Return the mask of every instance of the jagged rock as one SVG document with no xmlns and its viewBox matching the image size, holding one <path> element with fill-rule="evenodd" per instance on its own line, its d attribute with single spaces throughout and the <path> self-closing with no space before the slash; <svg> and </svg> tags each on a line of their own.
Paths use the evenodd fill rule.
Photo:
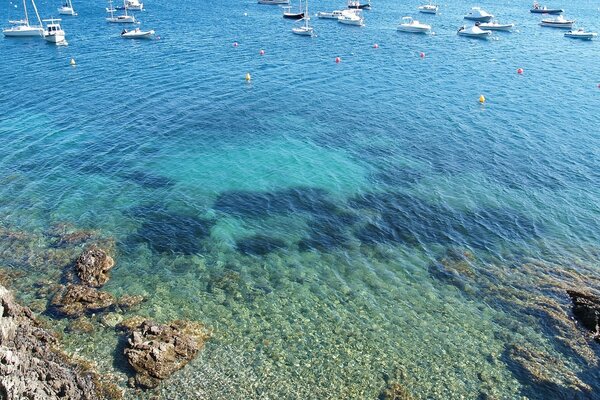
<svg viewBox="0 0 600 400">
<path fill-rule="evenodd" d="M 413 400 L 414 398 L 406 388 L 397 382 L 394 382 L 389 384 L 385 390 L 383 391 L 379 397 L 379 400 Z"/>
<path fill-rule="evenodd" d="M 83 283 L 93 287 L 101 287 L 110 279 L 109 272 L 114 265 L 114 260 L 106 252 L 94 245 L 86 249 L 78 258 L 75 266 L 78 276 Z"/>
<path fill-rule="evenodd" d="M 119 297 L 118 303 L 119 307 L 126 310 L 134 307 L 138 305 L 144 301 L 144 297 L 141 295 L 125 295 L 120 298 Z"/>
<path fill-rule="evenodd" d="M 567 290 L 567 292 L 570 297 L 573 304 L 573 312 L 576 318 L 584 327 L 592 332 L 595 339 L 600 341 L 600 297 L 599 297 L 587 292 L 583 292 L 575 290 Z"/>
<path fill-rule="evenodd" d="M 202 348 L 209 335 L 204 325 L 195 322 L 183 321 L 174 321 L 165 325 L 161 325 L 147 319 L 130 332 L 127 347 L 124 352 L 130 364 L 136 372 L 135 379 L 135 385 L 142 388 L 154 388 L 164 379 L 183 367 L 196 356 L 197 352 Z"/>
<path fill-rule="evenodd" d="M 116 386 L 102 382 L 101 377 L 84 364 L 71 359 L 58 349 L 58 341 L 55 335 L 42 327 L 28 308 L 20 306 L 7 289 L 0 285 L 0 398 L 8 400 L 33 399 L 56 400 L 93 400 L 121 398 L 122 393 Z"/>
<path fill-rule="evenodd" d="M 51 307 L 60 314 L 70 317 L 77 317 L 89 313 L 104 311 L 112 307 L 115 303 L 115 297 L 109 293 L 100 291 L 83 285 L 69 284 L 57 293 L 53 298 L 51 303 Z"/>
</svg>

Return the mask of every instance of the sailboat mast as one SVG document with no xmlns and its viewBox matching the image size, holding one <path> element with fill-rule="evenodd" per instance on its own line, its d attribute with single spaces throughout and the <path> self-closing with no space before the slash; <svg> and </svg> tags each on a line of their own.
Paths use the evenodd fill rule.
<svg viewBox="0 0 600 400">
<path fill-rule="evenodd" d="M 40 17 L 39 14 L 37 7 L 35 3 L 35 0 L 32 0 L 32 4 L 39 24 L 39 26 L 43 28 L 43 25 Z"/>
<path fill-rule="evenodd" d="M 26 4 L 26 0 L 23 0 L 23 4 L 25 16 L 26 25 L 29 26 L 29 22 L 27 10 Z"/>
</svg>

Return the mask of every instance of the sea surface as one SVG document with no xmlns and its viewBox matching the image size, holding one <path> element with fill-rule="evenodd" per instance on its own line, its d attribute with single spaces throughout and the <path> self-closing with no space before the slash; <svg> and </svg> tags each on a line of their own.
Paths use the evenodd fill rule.
<svg viewBox="0 0 600 400">
<path fill-rule="evenodd" d="M 600 42 L 568 40 L 560 30 L 540 27 L 527 2 L 481 0 L 476 4 L 462 0 L 440 2 L 440 15 L 417 15 L 418 1 L 374 0 L 362 28 L 341 25 L 331 20 L 311 19 L 317 38 L 292 35 L 293 22 L 282 18 L 280 8 L 245 0 L 145 1 L 146 12 L 135 12 L 143 28 L 157 30 L 155 40 L 136 41 L 119 38 L 122 27 L 106 24 L 103 1 L 75 1 L 78 17 L 62 17 L 69 46 L 53 46 L 40 39 L 0 39 L 0 266 L 18 276 L 11 284 L 23 300 L 61 331 L 67 351 L 93 361 L 125 388 L 130 371 L 125 367 L 119 335 L 92 316 L 96 328 L 92 334 L 69 330 L 68 321 L 43 313 L 50 295 L 40 289 L 60 282 L 64 271 L 85 245 L 95 241 L 107 246 L 117 262 L 105 290 L 117 295 L 142 294 L 147 301 L 124 316 L 142 315 L 163 322 L 181 318 L 200 321 L 212 329 L 212 337 L 198 357 L 154 392 L 127 392 L 128 398 L 209 399 L 377 399 L 387 385 L 398 382 L 416 399 L 592 399 L 600 397 L 599 349 L 571 319 L 567 287 L 597 287 L 600 277 Z M 495 32 L 490 40 L 472 40 L 455 35 L 464 15 L 474 4 L 517 26 L 512 33 Z M 556 2 L 547 5 L 564 8 L 580 27 L 600 31 L 600 10 L 597 1 L 579 0 Z M 433 25 L 432 35 L 402 34 L 395 27 L 406 14 Z M 13 1 L 0 7 L 0 22 L 21 18 L 21 2 Z M 344 7 L 344 0 L 311 0 L 310 13 Z M 60 0 L 37 3 L 43 18 L 56 16 Z M 82 241 L 56 239 L 79 231 Z"/>
</svg>

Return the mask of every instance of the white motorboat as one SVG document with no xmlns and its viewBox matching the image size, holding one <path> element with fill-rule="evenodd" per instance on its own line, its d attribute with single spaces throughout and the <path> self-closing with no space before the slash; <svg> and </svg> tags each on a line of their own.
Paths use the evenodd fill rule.
<svg viewBox="0 0 600 400">
<path fill-rule="evenodd" d="M 475 25 L 484 30 L 509 31 L 511 31 L 514 26 L 514 24 L 502 24 L 495 21 L 491 21 L 493 22 L 479 23 L 475 23 L 477 24 Z"/>
<path fill-rule="evenodd" d="M 413 33 L 426 33 L 431 31 L 431 26 L 426 24 L 421 23 L 409 16 L 402 17 L 402 21 L 397 28 L 398 31 Z"/>
<path fill-rule="evenodd" d="M 483 30 L 476 26 L 473 26 L 469 28 L 467 28 L 464 26 L 458 29 L 458 35 L 468 37 L 481 38 L 485 38 L 489 37 L 492 33 L 491 31 L 487 30 Z"/>
<path fill-rule="evenodd" d="M 292 28 L 292 32 L 295 34 L 303 36 L 309 36 L 311 37 L 315 35 L 313 27 L 309 25 L 310 18 L 309 15 L 310 15 L 308 9 L 308 0 L 305 1 L 305 5 L 304 18 L 301 19 L 304 21 L 304 25 Z"/>
<path fill-rule="evenodd" d="M 371 7 L 370 0 L 366 3 L 361 3 L 360 0 L 349 0 L 347 6 L 350 9 L 370 9 Z"/>
<path fill-rule="evenodd" d="M 65 36 L 66 36 L 60 24 L 61 19 L 55 19 L 53 18 L 49 19 L 42 20 L 48 23 L 44 32 L 44 39 L 49 42 L 57 44 L 61 44 L 66 43 Z"/>
<path fill-rule="evenodd" d="M 429 3 L 431 4 L 428 4 L 422 5 L 418 7 L 419 12 L 423 13 L 432 14 L 437 14 L 439 8 L 438 5 L 436 5 Z"/>
<path fill-rule="evenodd" d="M 71 0 L 66 0 L 65 4 L 59 8 L 58 9 L 59 14 L 64 15 L 78 16 L 74 9 Z"/>
<path fill-rule="evenodd" d="M 541 6 L 538 2 L 534 2 L 532 7 L 530 10 L 531 13 L 544 14 L 561 14 L 565 11 L 562 9 L 550 9 L 545 6 Z"/>
<path fill-rule="evenodd" d="M 121 33 L 121 37 L 123 38 L 136 39 L 148 39 L 153 37 L 156 31 L 152 30 L 144 31 L 139 28 L 137 28 L 132 30 L 128 30 L 124 29 Z"/>
<path fill-rule="evenodd" d="M 364 26 L 364 19 L 361 14 L 359 10 L 344 10 L 341 16 L 338 17 L 338 22 L 348 25 L 360 26 Z"/>
<path fill-rule="evenodd" d="M 565 33 L 564 36 L 567 37 L 579 39 L 590 40 L 596 37 L 598 33 L 594 32 L 587 32 L 582 28 L 580 28 L 576 30 L 572 30 Z"/>
<path fill-rule="evenodd" d="M 144 4 L 138 0 L 125 0 L 123 6 L 120 6 L 116 7 L 116 10 L 126 10 L 124 9 L 131 11 L 142 11 L 144 7 Z"/>
<path fill-rule="evenodd" d="M 285 5 L 289 4 L 289 0 L 258 0 L 258 4 L 277 5 L 281 5 L 281 4 Z"/>
<path fill-rule="evenodd" d="M 113 0 L 109 1 L 109 8 L 107 8 L 107 12 L 109 12 L 111 16 L 106 18 L 106 21 L 110 23 L 137 23 L 137 21 L 133 15 L 128 15 L 127 12 L 127 8 L 124 9 L 124 14 L 115 16 L 114 14 L 114 10 L 115 10 L 112 6 L 112 1 Z"/>
<path fill-rule="evenodd" d="M 571 29 L 573 24 L 574 24 L 575 20 L 569 20 L 565 19 L 562 15 L 559 15 L 558 17 L 550 19 L 543 19 L 540 24 L 541 26 L 558 28 L 567 29 Z"/>
<path fill-rule="evenodd" d="M 493 17 L 493 15 L 487 12 L 479 7 L 473 7 L 469 13 L 464 16 L 464 19 L 475 21 L 484 22 L 490 22 Z"/>
<path fill-rule="evenodd" d="M 318 18 L 325 19 L 336 19 L 336 20 L 341 16 L 342 16 L 343 11 L 339 10 L 335 10 L 331 12 L 319 12 L 316 14 Z"/>
<path fill-rule="evenodd" d="M 8 22 L 12 25 L 11 27 L 2 29 L 2 32 L 5 37 L 43 37 L 44 29 L 37 10 L 34 0 L 32 0 L 32 4 L 39 24 L 38 26 L 34 26 L 30 25 L 29 21 L 29 17 L 27 11 L 26 1 L 23 0 L 23 7 L 25 16 L 25 20 L 11 20 Z"/>
</svg>

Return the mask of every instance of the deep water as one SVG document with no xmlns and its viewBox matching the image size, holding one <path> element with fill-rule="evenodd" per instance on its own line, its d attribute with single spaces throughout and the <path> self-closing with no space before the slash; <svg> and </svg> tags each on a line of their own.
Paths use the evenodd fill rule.
<svg viewBox="0 0 600 400">
<path fill-rule="evenodd" d="M 571 325 L 565 286 L 595 286 L 600 276 L 600 84 L 599 42 L 568 40 L 561 31 L 541 27 L 525 2 L 483 0 L 477 4 L 517 27 L 513 33 L 495 33 L 490 40 L 468 40 L 455 34 L 471 4 L 463 1 L 441 3 L 440 15 L 417 15 L 418 1 L 374 0 L 363 28 L 348 27 L 329 20 L 311 19 L 318 36 L 312 39 L 293 35 L 279 8 L 250 1 L 199 1 L 161 2 L 149 0 L 136 16 L 159 36 L 156 40 L 130 41 L 119 38 L 120 27 L 106 25 L 103 2 L 75 2 L 79 16 L 62 18 L 69 46 L 54 46 L 37 39 L 0 39 L 0 266 L 19 276 L 12 284 L 26 303 L 41 312 L 47 299 L 39 288 L 61 281 L 64 270 L 87 242 L 99 241 L 113 252 L 117 263 L 106 289 L 115 294 L 143 294 L 148 300 L 126 316 L 140 314 L 161 321 L 184 318 L 202 321 L 213 329 L 213 338 L 198 358 L 158 389 L 163 398 L 259 399 L 376 399 L 388 382 L 400 382 L 417 399 L 591 399 L 599 397 L 598 346 Z M 98 325 L 94 334 L 65 333 L 63 340 L 69 351 L 96 361 L 101 371 L 113 373 L 124 387 L 129 373 L 118 353 L 118 334 Z M 596 2 L 577 0 L 558 5 L 587 30 L 600 30 L 600 11 Z M 433 35 L 401 34 L 394 29 L 404 14 L 433 25 Z M 310 13 L 343 7 L 344 1 L 314 0 Z M 22 17 L 12 3 L 0 7 L 0 22 Z M 44 18 L 55 14 L 59 4 L 45 0 L 37 4 Z M 64 233 L 83 232 L 80 240 L 64 240 Z M 60 331 L 68 324 L 63 320 L 52 320 Z M 129 391 L 130 398 L 153 396 Z"/>
</svg>

